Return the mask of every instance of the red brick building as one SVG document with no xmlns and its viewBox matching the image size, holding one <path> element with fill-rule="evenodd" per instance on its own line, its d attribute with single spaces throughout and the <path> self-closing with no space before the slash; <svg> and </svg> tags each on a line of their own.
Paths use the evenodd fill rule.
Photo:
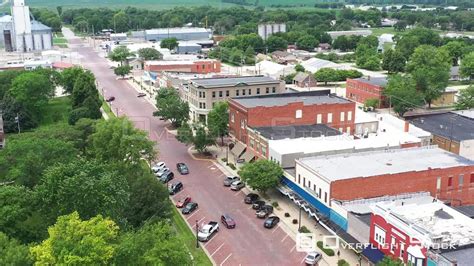
<svg viewBox="0 0 474 266">
<path fill-rule="evenodd" d="M 365 78 L 347 79 L 346 84 L 346 98 L 350 99 L 359 103 L 364 104 L 367 100 L 372 99 L 377 99 L 379 102 L 378 108 L 384 108 L 388 107 L 388 102 L 383 94 L 384 87 L 386 87 L 387 83 L 387 79 L 383 77 L 370 77 Z"/>
<path fill-rule="evenodd" d="M 156 72 L 160 72 L 164 71 L 171 72 L 194 73 L 204 74 L 211 73 L 217 73 L 221 72 L 221 62 L 218 60 L 207 60 L 189 61 L 145 61 L 144 71 Z"/>
<path fill-rule="evenodd" d="M 264 127 L 298 125 L 307 125 L 324 124 L 343 132 L 353 134 L 354 126 L 355 103 L 343 98 L 329 94 L 329 91 L 313 91 L 307 92 L 285 93 L 279 94 L 233 98 L 229 100 L 229 129 L 231 134 L 238 140 L 248 146 L 247 127 Z"/>
</svg>

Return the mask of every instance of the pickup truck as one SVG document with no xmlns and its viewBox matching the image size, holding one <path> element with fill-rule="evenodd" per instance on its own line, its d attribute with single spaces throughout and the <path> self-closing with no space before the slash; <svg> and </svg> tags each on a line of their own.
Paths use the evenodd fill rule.
<svg viewBox="0 0 474 266">
<path fill-rule="evenodd" d="M 208 241 L 213 235 L 219 231 L 219 226 L 218 222 L 212 221 L 210 221 L 210 222 L 202 227 L 199 231 L 198 236 L 198 240 L 202 242 Z"/>
</svg>

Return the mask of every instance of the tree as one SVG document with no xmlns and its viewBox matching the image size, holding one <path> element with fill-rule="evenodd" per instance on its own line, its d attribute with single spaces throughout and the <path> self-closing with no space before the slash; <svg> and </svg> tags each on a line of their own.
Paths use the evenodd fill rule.
<svg viewBox="0 0 474 266">
<path fill-rule="evenodd" d="M 13 81 L 17 76 L 21 75 L 24 71 L 12 70 L 8 70 L 6 71 L 0 71 L 0 100 L 3 99 L 4 96 L 11 87 Z"/>
<path fill-rule="evenodd" d="M 159 60 L 163 59 L 163 55 L 157 50 L 153 48 L 142 48 L 138 50 L 138 56 L 143 60 Z"/>
<path fill-rule="evenodd" d="M 109 53 L 108 57 L 113 61 L 118 62 L 122 65 L 126 62 L 127 58 L 128 58 L 134 55 L 130 52 L 130 50 L 125 46 L 119 46 L 117 47 Z"/>
<path fill-rule="evenodd" d="M 165 119 L 170 120 L 175 127 L 178 127 L 189 120 L 189 107 L 188 103 L 183 101 L 180 97 L 176 89 L 172 88 L 161 88 L 158 92 L 156 98 L 156 106 L 158 111 L 154 112 L 153 116 L 160 116 Z"/>
<path fill-rule="evenodd" d="M 427 45 L 423 45 L 417 48 L 416 48 L 407 65 L 407 72 L 410 73 L 416 83 L 416 89 L 423 93 L 425 100 L 428 104 L 431 108 L 431 102 L 441 96 L 448 84 L 450 67 L 450 61 L 449 56 L 444 49 L 438 49 L 435 47 Z"/>
<path fill-rule="evenodd" d="M 388 73 L 394 73 L 403 72 L 405 67 L 406 61 L 402 53 L 397 50 L 389 49 L 384 52 L 383 57 L 382 69 L 388 71 Z"/>
<path fill-rule="evenodd" d="M 117 12 L 113 17 L 113 21 L 114 31 L 117 32 L 127 32 L 129 29 L 129 22 L 130 18 L 129 17 L 125 12 L 121 10 L 122 11 Z"/>
<path fill-rule="evenodd" d="M 294 69 L 295 69 L 296 72 L 305 72 L 305 68 L 300 64 L 296 64 Z"/>
<path fill-rule="evenodd" d="M 384 256 L 384 257 L 381 261 L 377 263 L 377 266 L 403 266 L 406 264 L 398 258 L 393 258 L 389 256 Z"/>
<path fill-rule="evenodd" d="M 403 21 L 402 20 L 398 21 L 394 26 L 394 29 L 397 31 L 405 31 L 407 26 L 407 25 L 406 21 Z"/>
<path fill-rule="evenodd" d="M 114 69 L 114 73 L 117 75 L 122 77 L 123 79 L 126 75 L 130 74 L 132 68 L 131 67 L 126 65 L 122 65 L 122 66 L 117 67 Z"/>
<path fill-rule="evenodd" d="M 177 130 L 177 135 L 176 137 L 178 141 L 187 145 L 191 144 L 193 141 L 193 137 L 194 137 L 192 129 L 189 124 L 190 123 L 183 123 Z"/>
<path fill-rule="evenodd" d="M 79 74 L 76 78 L 71 96 L 72 105 L 73 109 L 70 115 L 69 120 L 69 124 L 73 125 L 78 120 L 82 118 L 86 118 L 97 119 L 102 117 L 100 109 L 102 104 L 95 83 L 95 78 L 93 74 L 89 71 L 84 72 Z"/>
<path fill-rule="evenodd" d="M 376 48 L 374 48 L 366 44 L 360 44 L 357 46 L 356 53 L 356 65 L 364 69 L 373 70 L 379 70 L 380 68 L 380 60 L 378 56 Z"/>
<path fill-rule="evenodd" d="M 17 240 L 13 238 L 9 238 L 5 233 L 0 232 L 0 265 L 32 265 L 31 259 L 29 255 L 29 250 L 27 246 L 23 245 Z"/>
<path fill-rule="evenodd" d="M 460 72 L 461 76 L 466 78 L 473 79 L 474 79 L 474 52 L 472 52 L 468 54 L 462 59 L 460 67 Z"/>
<path fill-rule="evenodd" d="M 59 216 L 77 211 L 83 219 L 89 219 L 99 214 L 116 219 L 121 219 L 129 197 L 127 184 L 126 180 L 115 171 L 110 170 L 108 166 L 97 161 L 87 161 L 83 159 L 79 159 L 75 161 L 67 164 L 60 164 L 50 167 L 45 173 L 41 179 L 41 183 L 37 186 L 36 191 L 39 203 L 42 211 L 47 217 L 53 221 Z"/>
<path fill-rule="evenodd" d="M 116 243 L 119 228 L 113 221 L 100 215 L 85 221 L 80 220 L 78 212 L 73 212 L 71 214 L 59 217 L 55 225 L 49 228 L 49 237 L 38 245 L 30 248 L 31 254 L 37 264 L 44 265 L 66 264 L 75 265 L 91 264 L 94 265 L 103 265 L 110 264 L 113 258 L 115 251 L 115 241 Z"/>
<path fill-rule="evenodd" d="M 11 95 L 7 94 L 3 98 L 0 102 L 0 110 L 2 110 L 3 116 L 3 128 L 6 133 L 14 133 L 18 132 L 18 128 L 17 117 L 19 120 L 21 130 L 28 130 L 37 127 L 40 122 L 36 115 L 23 104 L 14 99 Z"/>
<path fill-rule="evenodd" d="M 176 38 L 172 37 L 173 38 L 166 38 L 160 41 L 160 47 L 162 48 L 166 48 L 170 50 L 173 50 L 178 47 L 178 40 Z"/>
<path fill-rule="evenodd" d="M 457 110 L 464 110 L 474 108 L 474 85 L 472 85 L 467 88 L 460 91 L 459 93 L 458 100 L 455 105 Z"/>
<path fill-rule="evenodd" d="M 251 163 L 247 163 L 242 166 L 238 173 L 241 177 L 243 181 L 253 189 L 263 192 L 278 185 L 282 175 L 283 175 L 283 171 L 280 165 L 272 161 L 266 160 L 258 160 Z"/>
<path fill-rule="evenodd" d="M 371 99 L 367 99 L 364 103 L 364 109 L 370 109 L 375 110 L 379 105 L 379 99 L 373 98 Z"/>
<path fill-rule="evenodd" d="M 315 79 L 319 82 L 324 82 L 326 86 L 328 82 L 334 82 L 338 80 L 338 75 L 335 69 L 329 68 L 323 68 L 319 70 L 314 74 Z"/>
<path fill-rule="evenodd" d="M 313 36 L 309 35 L 306 35 L 299 38 L 296 44 L 298 48 L 299 49 L 309 51 L 314 51 L 314 49 L 319 43 L 317 39 Z"/>
<path fill-rule="evenodd" d="M 22 240 L 26 240 L 27 236 L 27 233 L 22 226 L 32 213 L 32 205 L 34 205 L 34 197 L 32 192 L 25 187 L 13 185 L 4 185 L 0 187 L 0 225 L 1 231 L 9 236 Z"/>
<path fill-rule="evenodd" d="M 73 90 L 75 82 L 79 76 L 84 73 L 84 69 L 80 67 L 74 67 L 65 69 L 61 72 L 60 81 L 60 85 L 62 85 L 65 92 L 71 94 Z"/>
<path fill-rule="evenodd" d="M 38 73 L 32 72 L 24 72 L 13 80 L 11 88 L 9 91 L 9 93 L 17 102 L 21 104 L 37 118 L 41 118 L 42 110 L 47 104 L 49 99 L 54 95 L 54 87 L 49 78 L 45 76 Z"/>
<path fill-rule="evenodd" d="M 193 138 L 193 143 L 194 147 L 199 153 L 203 153 L 207 151 L 207 147 L 214 144 L 215 143 L 214 139 L 204 127 L 205 126 L 199 125 L 196 130 L 195 134 Z"/>
<path fill-rule="evenodd" d="M 107 120 L 98 121 L 95 127 L 95 131 L 90 137 L 87 152 L 89 156 L 103 162 L 127 164 L 132 165 L 138 164 L 143 159 L 149 162 L 155 158 L 156 154 L 154 147 L 154 142 L 150 141 L 146 132 L 135 128 L 131 122 L 126 118 L 123 117 L 119 118 L 114 118 Z"/>
<path fill-rule="evenodd" d="M 228 130 L 229 116 L 228 106 L 227 102 L 217 102 L 208 114 L 207 124 L 209 131 L 210 135 L 216 137 L 220 137 L 221 139 L 222 145 L 224 145 L 224 139 L 223 141 L 224 136 L 228 134 Z"/>
<path fill-rule="evenodd" d="M 420 44 L 419 39 L 414 36 L 404 36 L 397 42 L 396 46 L 396 50 L 402 53 L 405 59 L 408 59 L 414 51 Z"/>
<path fill-rule="evenodd" d="M 181 239 L 177 237 L 176 233 L 168 223 L 160 222 L 156 223 L 149 223 L 145 225 L 136 232 L 129 232 L 121 236 L 120 239 L 119 244 L 116 249 L 115 261 L 117 265 L 191 265 L 192 263 L 189 253 Z"/>
<path fill-rule="evenodd" d="M 252 65 L 256 64 L 255 63 L 255 50 L 250 46 L 245 50 L 244 54 L 245 58 L 245 64 Z"/>
<path fill-rule="evenodd" d="M 273 35 L 269 37 L 268 38 L 265 43 L 266 47 L 267 47 L 267 51 L 271 53 L 272 52 L 279 50 L 286 50 L 288 47 L 288 42 L 284 39 L 282 37 L 274 36 Z"/>
<path fill-rule="evenodd" d="M 414 108 L 420 107 L 423 103 L 423 97 L 421 93 L 417 91 L 416 86 L 416 82 L 411 77 L 407 76 L 402 76 L 397 74 L 390 77 L 387 86 L 384 91 L 385 96 L 389 98 L 394 110 L 399 116 L 403 116 L 406 112 Z"/>
<path fill-rule="evenodd" d="M 465 46 L 464 42 L 458 41 L 450 41 L 442 47 L 442 48 L 446 50 L 446 51 L 449 55 L 451 57 L 451 61 L 453 66 L 458 66 L 459 59 L 463 56 L 463 51 Z"/>
</svg>

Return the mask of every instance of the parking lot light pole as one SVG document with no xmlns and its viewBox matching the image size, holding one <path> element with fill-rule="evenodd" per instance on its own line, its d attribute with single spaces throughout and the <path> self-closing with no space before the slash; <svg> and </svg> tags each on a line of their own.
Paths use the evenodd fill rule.
<svg viewBox="0 0 474 266">
<path fill-rule="evenodd" d="M 299 216 L 298 223 L 299 221 L 298 226 L 298 232 L 300 232 L 301 226 L 301 220 L 302 212 L 302 208 L 303 207 L 299 206 Z"/>
<path fill-rule="evenodd" d="M 199 248 L 199 241 L 198 237 L 199 227 L 198 220 L 196 220 L 196 248 Z"/>
</svg>

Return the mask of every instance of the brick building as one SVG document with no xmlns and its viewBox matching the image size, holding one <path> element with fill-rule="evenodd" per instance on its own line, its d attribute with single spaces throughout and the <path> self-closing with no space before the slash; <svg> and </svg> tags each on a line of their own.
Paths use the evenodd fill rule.
<svg viewBox="0 0 474 266">
<path fill-rule="evenodd" d="M 392 150 L 365 152 L 350 154 L 333 155 L 303 158 L 296 161 L 296 173 L 292 181 L 304 188 L 313 191 L 324 205 L 330 206 L 330 200 L 348 200 L 372 198 L 381 196 L 423 191 L 427 191 L 434 197 L 453 205 L 461 205 L 474 204 L 474 162 L 465 158 L 445 151 L 433 146 L 421 148 L 411 148 Z"/>
<path fill-rule="evenodd" d="M 229 128 L 230 132 L 236 139 L 248 146 L 247 128 L 306 125 L 324 124 L 343 132 L 352 134 L 354 129 L 354 124 L 355 104 L 352 102 L 343 98 L 329 94 L 329 91 L 313 91 L 309 92 L 286 93 L 270 95 L 254 96 L 233 98 L 229 100 Z"/>
<path fill-rule="evenodd" d="M 366 78 L 347 79 L 346 84 L 346 98 L 353 100 L 359 103 L 364 104 L 367 100 L 372 99 L 377 99 L 379 103 L 378 108 L 384 108 L 388 107 L 388 102 L 383 93 L 384 87 L 386 87 L 388 80 L 384 77 L 370 77 L 370 76 Z"/>
<path fill-rule="evenodd" d="M 219 60 L 205 59 L 207 60 L 187 61 L 146 61 L 144 67 L 144 71 L 155 72 L 161 72 L 165 71 L 170 72 L 193 73 L 203 74 L 212 73 L 217 73 L 221 72 L 221 63 Z"/>
</svg>

